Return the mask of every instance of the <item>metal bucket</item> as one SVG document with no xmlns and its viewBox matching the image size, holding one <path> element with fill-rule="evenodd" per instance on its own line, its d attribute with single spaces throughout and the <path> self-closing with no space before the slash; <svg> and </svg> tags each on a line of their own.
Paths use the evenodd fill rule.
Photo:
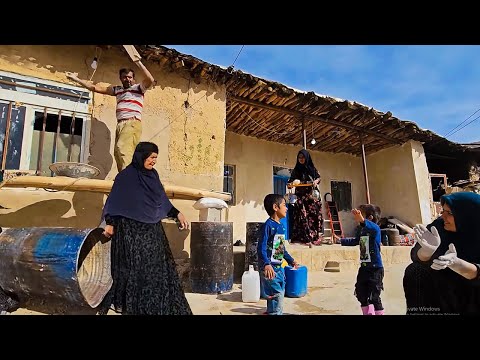
<svg viewBox="0 0 480 360">
<path fill-rule="evenodd" d="M 56 176 L 65 176 L 75 178 L 96 178 L 100 173 L 99 169 L 91 165 L 82 163 L 74 162 L 57 162 L 50 165 L 49 168 Z"/>
<path fill-rule="evenodd" d="M 110 248 L 111 242 L 102 235 L 103 229 L 43 228 L 11 228 L 3 231 L 0 235 L 0 286 L 5 290 L 17 295 L 21 302 L 34 299 L 40 299 L 45 302 L 61 301 L 71 305 L 94 308 L 99 305 L 110 288 L 112 283 L 110 268 Z"/>
<path fill-rule="evenodd" d="M 286 193 L 284 197 L 287 205 L 288 204 L 295 204 L 297 200 L 297 195 L 296 195 L 292 193 Z"/>
</svg>

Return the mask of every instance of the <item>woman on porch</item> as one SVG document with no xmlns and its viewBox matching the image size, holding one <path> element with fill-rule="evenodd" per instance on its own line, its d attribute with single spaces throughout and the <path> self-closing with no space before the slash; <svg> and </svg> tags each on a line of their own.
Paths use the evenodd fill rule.
<svg viewBox="0 0 480 360">
<path fill-rule="evenodd" d="M 288 182 L 290 185 L 294 182 L 304 184 L 311 184 L 311 186 L 298 186 L 294 189 L 297 200 L 293 206 L 292 211 L 292 229 L 291 242 L 302 243 L 306 245 L 321 245 L 323 238 L 322 227 L 323 229 L 322 203 L 320 199 L 313 197 L 313 191 L 320 182 L 320 175 L 314 165 L 310 155 L 306 149 L 301 149 L 297 155 L 297 161 L 290 178 Z"/>
</svg>

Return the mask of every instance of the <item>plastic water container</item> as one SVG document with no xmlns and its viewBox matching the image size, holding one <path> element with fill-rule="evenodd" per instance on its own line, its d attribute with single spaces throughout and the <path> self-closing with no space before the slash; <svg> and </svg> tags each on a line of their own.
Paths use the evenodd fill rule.
<svg viewBox="0 0 480 360">
<path fill-rule="evenodd" d="M 260 299 L 260 281 L 259 272 L 254 269 L 253 265 L 249 265 L 249 270 L 244 272 L 242 276 L 242 302 L 258 302 Z"/>
<path fill-rule="evenodd" d="M 286 284 L 285 289 L 285 297 L 291 297 L 296 298 L 305 296 L 307 293 L 307 267 L 301 265 L 296 269 L 290 266 L 286 266 L 285 269 Z"/>
</svg>

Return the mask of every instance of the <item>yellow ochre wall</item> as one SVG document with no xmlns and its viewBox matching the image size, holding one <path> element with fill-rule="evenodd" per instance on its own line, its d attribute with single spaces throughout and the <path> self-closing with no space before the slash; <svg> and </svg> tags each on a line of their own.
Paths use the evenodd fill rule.
<svg viewBox="0 0 480 360">
<path fill-rule="evenodd" d="M 194 83 L 185 75 L 174 73 L 156 63 L 144 60 L 143 62 L 157 81 L 156 87 L 146 92 L 142 120 L 143 128 L 142 141 L 151 141 L 159 145 L 159 157 L 156 167 L 163 182 L 200 189 L 221 191 L 223 187 L 223 165 L 225 134 L 225 88 L 214 83 Z M 137 83 L 143 79 L 143 73 L 120 48 L 100 49 L 95 46 L 77 45 L 73 46 L 53 45 L 0 45 L 0 70 L 16 74 L 73 85 L 77 85 L 66 78 L 65 71 L 78 72 L 81 79 L 89 79 L 94 71 L 90 66 L 94 56 L 98 56 L 98 66 L 92 81 L 99 83 L 119 85 L 118 69 L 125 67 L 135 69 Z M 0 193 L 0 204 L 9 209 L 0 209 L 0 225 L 5 227 L 30 226 L 57 226 L 94 227 L 98 226 L 104 199 L 103 195 L 90 193 L 48 192 L 42 189 L 38 190 L 3 189 Z M 94 93 L 91 119 L 87 127 L 90 137 L 88 163 L 100 168 L 100 178 L 113 179 L 117 173 L 113 152 L 116 122 L 115 113 L 115 97 Z M 192 208 L 193 201 L 183 200 L 173 200 L 174 205 L 187 216 L 189 221 L 198 221 L 198 211 Z M 171 241 L 184 252 L 176 256 L 182 256 L 189 252 L 189 237 L 183 231 L 181 236 L 172 235 Z M 186 100 L 191 106 L 185 107 Z M 177 241 L 183 241 L 181 246 Z"/>
</svg>

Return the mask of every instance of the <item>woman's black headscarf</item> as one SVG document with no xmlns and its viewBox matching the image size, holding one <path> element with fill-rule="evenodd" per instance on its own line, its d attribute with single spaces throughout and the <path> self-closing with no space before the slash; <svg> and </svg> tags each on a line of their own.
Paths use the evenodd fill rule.
<svg viewBox="0 0 480 360">
<path fill-rule="evenodd" d="M 441 237 L 441 243 L 435 254 L 443 255 L 448 249 L 448 244 L 453 243 L 457 251 L 457 256 L 462 259 L 469 262 L 480 264 L 480 195 L 472 192 L 460 192 L 441 196 L 441 204 L 448 204 L 452 212 L 454 219 L 456 228 L 456 232 L 448 231 L 444 229 L 444 222 L 442 218 L 438 218 L 426 228 L 436 227 Z"/>
<path fill-rule="evenodd" d="M 318 172 L 314 165 L 310 155 L 306 149 L 301 149 L 297 155 L 297 161 L 289 181 L 290 182 L 296 179 L 303 181 L 311 181 L 310 176 L 314 180 L 320 177 Z M 298 160 L 298 157 L 301 153 L 305 159 L 305 164 L 301 164 Z"/>
<path fill-rule="evenodd" d="M 129 165 L 116 176 L 110 195 L 109 195 L 104 208 L 103 216 L 121 216 L 141 222 L 148 223 L 156 223 L 165 218 L 173 206 L 167 196 L 155 169 L 147 170 L 144 166 L 145 160 L 153 153 L 158 153 L 158 149 L 157 145 L 149 142 L 140 142 L 137 146 L 134 153 L 131 164 Z"/>
</svg>

